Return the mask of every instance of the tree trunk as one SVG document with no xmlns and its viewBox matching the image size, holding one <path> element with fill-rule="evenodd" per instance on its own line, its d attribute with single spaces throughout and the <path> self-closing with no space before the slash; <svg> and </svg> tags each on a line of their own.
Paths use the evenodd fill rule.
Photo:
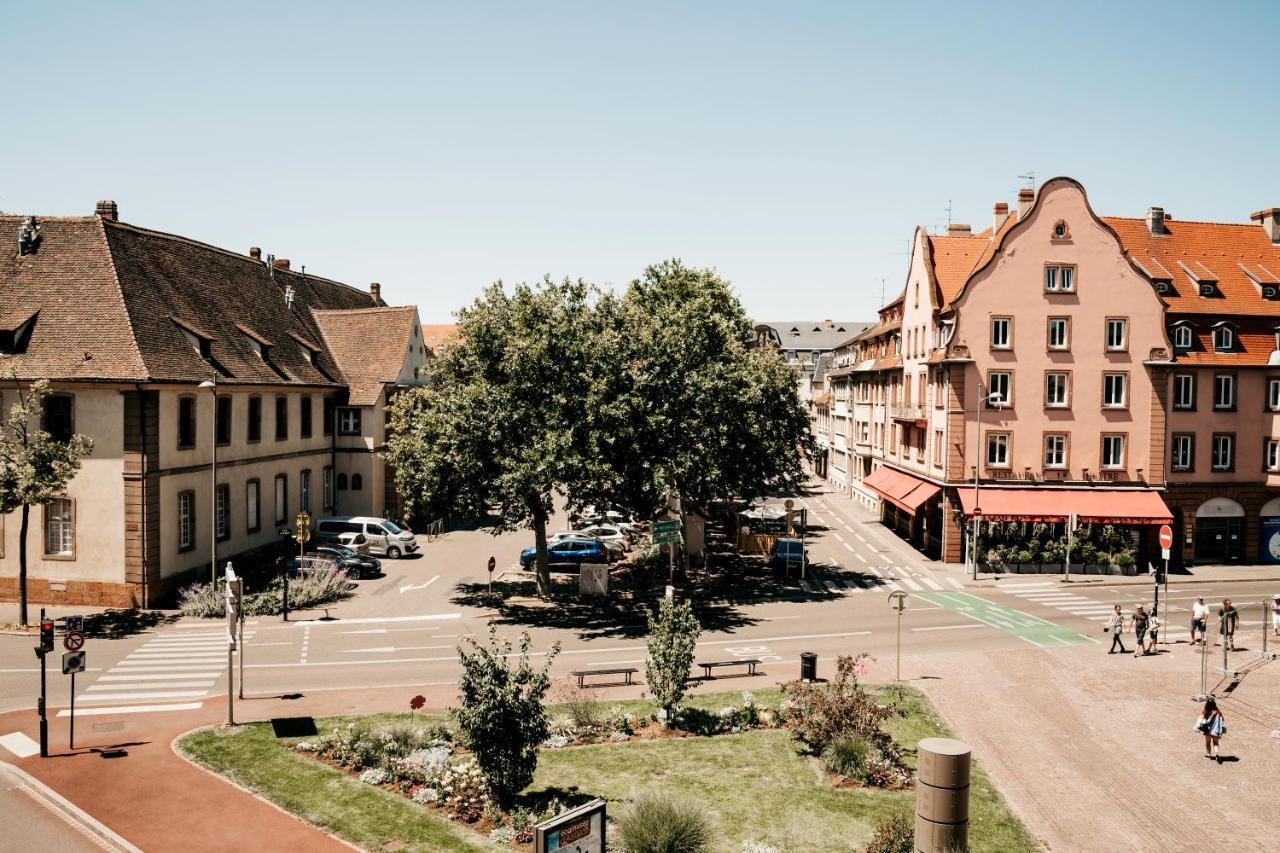
<svg viewBox="0 0 1280 853">
<path fill-rule="evenodd" d="M 30 506 L 24 502 L 22 509 L 19 539 L 19 573 L 18 577 L 19 595 L 19 614 L 18 621 L 20 625 L 24 626 L 28 624 L 27 564 L 27 538 L 28 534 Z"/>
<path fill-rule="evenodd" d="M 551 590 L 551 585 L 548 560 L 546 527 L 547 523 L 547 515 L 543 509 L 541 499 L 535 496 L 529 503 L 532 516 L 535 535 L 535 563 L 538 594 L 543 597 L 549 597 Z"/>
</svg>

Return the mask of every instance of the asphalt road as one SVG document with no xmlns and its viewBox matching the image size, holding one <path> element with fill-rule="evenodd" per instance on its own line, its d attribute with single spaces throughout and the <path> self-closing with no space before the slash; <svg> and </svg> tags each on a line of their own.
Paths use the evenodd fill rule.
<svg viewBox="0 0 1280 853">
<path fill-rule="evenodd" d="M 936 652 L 989 651 L 1097 643 L 1111 605 L 1151 601 L 1151 586 L 1101 586 L 1098 579 L 1064 584 L 1056 577 L 1018 576 L 976 587 L 967 585 L 961 568 L 928 562 L 844 497 L 821 494 L 806 501 L 817 532 L 809 542 L 812 571 L 805 584 L 782 586 L 766 578 L 748 578 L 699 603 L 704 629 L 698 648 L 698 660 L 760 659 L 767 677 L 772 669 L 792 677 L 801 651 L 817 652 L 824 673 L 836 655 L 866 651 L 883 661 L 893 660 L 900 626 L 902 658 L 918 660 Z M 642 614 L 610 601 L 548 606 L 534 600 L 512 601 L 501 616 L 484 601 L 487 559 L 495 556 L 501 577 L 533 537 L 524 531 L 495 537 L 483 532 L 455 532 L 425 544 L 419 556 L 384 563 L 384 576 L 360 582 L 357 596 L 326 611 L 294 613 L 289 623 L 266 617 L 247 620 L 243 667 L 246 696 L 308 694 L 339 689 L 450 684 L 458 677 L 457 644 L 466 636 L 483 637 L 492 620 L 503 638 L 529 631 L 536 653 L 561 643 L 553 674 L 583 669 L 632 666 L 642 670 L 645 654 Z M 86 715 L 85 726 L 109 726 L 114 716 L 216 701 L 225 694 L 227 662 L 224 630 L 220 621 L 183 619 L 150 627 L 119 639 L 91 639 L 88 645 L 89 670 L 77 679 L 77 716 Z M 39 682 L 30 638 L 0 636 L 0 711 L 32 706 Z M 1239 604 L 1273 594 L 1272 583 L 1226 582 L 1172 586 L 1171 640 L 1184 639 L 1190 604 L 1202 593 L 1212 603 L 1229 594 Z M 50 706 L 65 714 L 70 680 L 56 670 L 50 673 Z M 887 599 L 894 590 L 908 594 L 908 608 L 900 620 Z M 1245 612 L 1241 638 L 1257 634 L 1260 613 Z"/>
<path fill-rule="evenodd" d="M 55 850 L 69 853 L 126 849 L 114 844 L 111 839 L 99 836 L 89 827 L 79 822 L 78 816 L 62 809 L 42 787 L 33 787 L 26 779 L 0 762 L 0 826 L 4 827 L 0 842 L 0 850 L 11 851 Z"/>
</svg>

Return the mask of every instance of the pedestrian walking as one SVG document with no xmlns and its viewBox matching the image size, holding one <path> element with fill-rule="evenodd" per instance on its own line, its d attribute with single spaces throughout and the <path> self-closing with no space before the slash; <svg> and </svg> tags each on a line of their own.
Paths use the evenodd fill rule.
<svg viewBox="0 0 1280 853">
<path fill-rule="evenodd" d="M 1131 621 L 1135 637 L 1136 643 L 1134 655 L 1136 657 L 1146 654 L 1145 643 L 1149 621 L 1149 617 L 1142 604 L 1137 604 Z"/>
<path fill-rule="evenodd" d="M 1199 596 L 1196 603 L 1192 606 L 1191 635 L 1191 644 L 1195 645 L 1198 641 L 1203 643 L 1205 634 L 1206 622 L 1209 611 L 1209 607 L 1205 604 L 1203 596 Z"/>
<path fill-rule="evenodd" d="M 1157 654 L 1157 649 L 1158 637 L 1161 621 L 1158 615 L 1158 608 L 1153 606 L 1150 619 L 1148 625 L 1148 651 L 1152 654 Z"/>
<path fill-rule="evenodd" d="M 1201 716 L 1195 726 L 1195 730 L 1203 734 L 1205 741 L 1205 751 L 1204 756 L 1215 760 L 1221 765 L 1220 744 L 1220 739 L 1226 732 L 1225 720 L 1213 697 L 1209 697 L 1204 705 Z"/>
<path fill-rule="evenodd" d="M 1111 647 L 1108 654 L 1115 654 L 1118 645 L 1120 653 L 1127 653 L 1127 649 L 1124 647 L 1123 640 L 1124 616 L 1121 609 L 1121 605 L 1117 604 L 1114 607 L 1112 616 L 1104 628 L 1104 632 L 1110 631 L 1113 636 Z"/>
<path fill-rule="evenodd" d="M 1234 634 L 1238 624 L 1239 616 L 1238 610 L 1233 605 L 1230 599 L 1224 599 L 1220 612 L 1220 631 L 1223 643 L 1228 651 L 1234 651 Z"/>
<path fill-rule="evenodd" d="M 1273 635 L 1280 638 L 1280 593 L 1273 596 L 1272 606 L 1272 617 Z"/>
</svg>

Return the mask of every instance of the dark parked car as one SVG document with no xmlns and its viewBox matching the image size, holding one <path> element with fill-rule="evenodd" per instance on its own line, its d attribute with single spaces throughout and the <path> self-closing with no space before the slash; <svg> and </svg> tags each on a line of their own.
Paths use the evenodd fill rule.
<svg viewBox="0 0 1280 853">
<path fill-rule="evenodd" d="M 605 563 L 609 561 L 606 546 L 599 539 L 575 538 L 567 538 L 548 545 L 548 565 L 563 565 L 567 564 L 576 566 L 582 563 Z M 536 557 L 536 547 L 530 547 L 521 552 L 520 561 L 522 569 L 529 570 L 534 564 Z"/>
<path fill-rule="evenodd" d="M 807 555 L 802 540 L 794 538 L 778 538 L 775 543 L 770 560 L 770 566 L 788 573 L 792 567 L 803 573 Z"/>
<path fill-rule="evenodd" d="M 313 550 L 313 555 L 333 560 L 338 566 L 358 578 L 364 578 L 380 574 L 380 561 L 374 557 L 360 554 L 349 548 L 338 546 L 321 546 Z"/>
</svg>

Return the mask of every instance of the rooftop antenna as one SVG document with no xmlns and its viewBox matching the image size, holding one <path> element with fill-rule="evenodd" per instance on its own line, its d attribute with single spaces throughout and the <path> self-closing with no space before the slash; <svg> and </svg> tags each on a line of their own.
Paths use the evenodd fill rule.
<svg viewBox="0 0 1280 853">
<path fill-rule="evenodd" d="M 952 223 L 952 200 L 948 198 L 948 202 L 946 207 L 948 232 Z"/>
<path fill-rule="evenodd" d="M 274 280 L 275 276 L 275 258 L 274 254 L 268 254 L 266 262 L 270 279 Z"/>
<path fill-rule="evenodd" d="M 1017 175 L 1018 179 L 1026 182 L 1029 189 L 1035 189 L 1035 172 L 1032 170 L 1024 174 Z"/>
<path fill-rule="evenodd" d="M 884 304 L 885 290 L 885 279 L 883 276 L 881 280 L 880 307 L 883 308 Z"/>
</svg>

